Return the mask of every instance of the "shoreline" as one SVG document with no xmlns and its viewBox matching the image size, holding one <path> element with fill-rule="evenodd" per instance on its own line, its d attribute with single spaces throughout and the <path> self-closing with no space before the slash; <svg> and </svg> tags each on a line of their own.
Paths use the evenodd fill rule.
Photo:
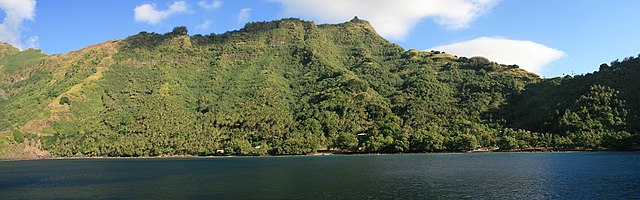
<svg viewBox="0 0 640 200">
<path fill-rule="evenodd" d="M 120 156 L 114 157 L 104 156 L 82 157 L 62 157 L 40 158 L 10 159 L 0 159 L 0 162 L 5 161 L 22 161 L 45 160 L 70 160 L 93 159 L 178 159 L 191 158 L 200 159 L 233 158 L 268 157 L 302 157 L 309 156 L 307 157 L 330 156 L 360 156 L 383 155 L 401 155 L 406 154 L 410 155 L 415 154 L 415 155 L 424 154 L 426 155 L 431 154 L 477 154 L 500 153 L 566 153 L 589 152 L 640 152 L 640 150 L 602 150 L 580 149 L 547 149 L 543 150 L 535 149 L 527 149 L 525 150 L 507 150 L 499 151 L 501 150 L 478 151 L 457 151 L 429 152 L 411 152 L 389 153 L 370 153 L 350 152 L 328 151 L 324 151 L 315 153 L 295 155 L 211 155 L 207 156 L 187 155 L 170 155 L 150 156 L 124 157 Z"/>
</svg>

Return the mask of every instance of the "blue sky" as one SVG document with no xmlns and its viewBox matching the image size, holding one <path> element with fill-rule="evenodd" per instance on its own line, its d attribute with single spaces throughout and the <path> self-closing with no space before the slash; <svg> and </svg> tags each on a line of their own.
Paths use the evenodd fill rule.
<svg viewBox="0 0 640 200">
<path fill-rule="evenodd" d="M 65 53 L 111 39 L 121 39 L 142 31 L 166 33 L 176 26 L 188 26 L 190 34 L 223 33 L 241 28 L 248 21 L 269 21 L 287 17 L 296 17 L 320 23 L 335 23 L 347 21 L 355 16 L 369 20 L 379 33 L 391 41 L 409 49 L 429 50 L 434 49 L 464 56 L 484 56 L 504 64 L 517 64 L 526 69 L 548 77 L 587 73 L 597 70 L 599 64 L 640 54 L 640 26 L 635 24 L 640 17 L 640 1 L 634 0 L 603 1 L 599 0 L 378 0 L 129 0 L 125 1 L 73 0 L 60 1 L 48 0 L 0 0 L 0 40 L 22 48 L 35 47 L 49 54 Z"/>
</svg>

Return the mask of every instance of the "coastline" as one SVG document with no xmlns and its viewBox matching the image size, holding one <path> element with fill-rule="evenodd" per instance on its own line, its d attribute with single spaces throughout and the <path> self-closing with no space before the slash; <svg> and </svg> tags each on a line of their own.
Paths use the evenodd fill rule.
<svg viewBox="0 0 640 200">
<path fill-rule="evenodd" d="M 577 149 L 545 149 L 533 148 L 531 149 L 503 150 L 492 150 L 484 151 L 486 150 L 478 151 L 474 150 L 468 151 L 452 151 L 430 152 L 411 152 L 389 153 L 373 153 L 351 152 L 329 151 L 323 151 L 309 154 L 287 155 L 210 155 L 206 156 L 188 155 L 170 155 L 148 156 L 126 157 L 120 156 L 112 157 L 108 156 L 76 157 L 78 156 L 70 157 L 52 157 L 46 158 L 0 159 L 0 162 L 5 161 L 22 161 L 45 160 L 69 160 L 92 159 L 182 159 L 186 158 L 199 159 L 237 158 L 266 157 L 303 157 L 310 156 L 308 157 L 329 156 L 359 156 L 382 155 L 402 155 L 406 154 L 410 155 L 431 154 L 479 154 L 502 153 L 563 153 L 586 152 L 640 152 L 640 150 L 609 150 Z"/>
</svg>

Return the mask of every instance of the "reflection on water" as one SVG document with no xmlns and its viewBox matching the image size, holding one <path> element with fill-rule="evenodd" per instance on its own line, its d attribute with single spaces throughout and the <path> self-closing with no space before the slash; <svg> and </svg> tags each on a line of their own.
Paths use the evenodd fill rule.
<svg viewBox="0 0 640 200">
<path fill-rule="evenodd" d="M 389 155 L 319 156 L 209 158 L 187 159 L 101 159 L 22 161 L 0 162 L 0 195 L 1 199 L 64 198 L 94 199 L 99 198 L 132 198 L 156 199 L 160 198 L 231 199 L 387 199 L 458 199 L 462 198 L 509 199 L 591 199 L 640 198 L 640 152 L 587 152 L 583 153 L 497 153 L 475 154 L 423 154 Z"/>
</svg>

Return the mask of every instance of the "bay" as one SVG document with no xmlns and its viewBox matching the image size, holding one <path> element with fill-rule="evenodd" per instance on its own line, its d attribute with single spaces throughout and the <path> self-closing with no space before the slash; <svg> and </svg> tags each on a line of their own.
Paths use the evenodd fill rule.
<svg viewBox="0 0 640 200">
<path fill-rule="evenodd" d="M 566 152 L 562 153 L 490 153 L 468 154 L 412 154 L 378 155 L 298 156 L 258 157 L 198 158 L 167 159 L 163 158 L 139 159 L 90 159 L 11 161 L 0 162 L 0 199 L 640 199 L 640 152 Z"/>
</svg>

